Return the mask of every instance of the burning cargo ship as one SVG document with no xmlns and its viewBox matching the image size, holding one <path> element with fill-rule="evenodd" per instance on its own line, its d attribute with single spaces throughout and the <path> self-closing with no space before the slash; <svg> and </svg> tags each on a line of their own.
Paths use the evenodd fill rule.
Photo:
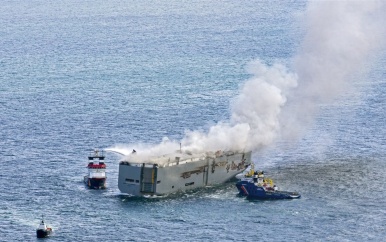
<svg viewBox="0 0 386 242">
<path fill-rule="evenodd" d="M 230 151 L 226 152 L 221 151 L 213 152 L 208 152 L 197 154 L 193 154 L 187 151 L 183 152 L 179 151 L 171 154 L 150 158 L 144 162 L 137 161 L 135 152 L 134 150 L 132 155 L 128 156 L 119 163 L 118 187 L 121 192 L 136 196 L 158 196 L 176 192 L 189 190 L 202 187 L 224 183 L 245 170 L 251 163 L 251 152 L 234 152 Z"/>
</svg>

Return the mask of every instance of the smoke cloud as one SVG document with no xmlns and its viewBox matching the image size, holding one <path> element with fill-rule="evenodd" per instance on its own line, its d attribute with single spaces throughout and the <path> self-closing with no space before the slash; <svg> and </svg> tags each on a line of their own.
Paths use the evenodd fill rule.
<svg viewBox="0 0 386 242">
<path fill-rule="evenodd" d="M 310 1 L 304 16 L 305 30 L 304 39 L 296 56 L 294 56 L 292 70 L 279 63 L 268 65 L 259 60 L 249 63 L 247 71 L 253 76 L 241 86 L 239 95 L 235 97 L 231 105 L 231 116 L 229 120 L 219 122 L 206 132 L 200 131 L 186 131 L 184 138 L 180 141 L 171 141 L 164 139 L 162 143 L 154 146 L 135 145 L 144 154 L 142 158 L 153 155 L 159 155 L 172 152 L 179 149 L 181 143 L 183 149 L 193 152 L 200 152 L 221 150 L 246 151 L 257 151 L 271 144 L 280 138 L 295 134 L 312 120 L 320 103 L 327 102 L 338 96 L 344 89 L 348 87 L 353 76 L 364 69 L 373 53 L 385 46 L 385 5 L 383 1 Z M 121 153 L 125 150 L 134 146 L 121 148 Z M 119 147 L 109 149 L 117 151 Z"/>
<path fill-rule="evenodd" d="M 283 115 L 287 121 L 287 126 L 291 126 L 295 131 L 304 126 L 312 120 L 319 104 L 325 103 L 332 100 L 345 90 L 350 88 L 352 80 L 356 80 L 354 76 L 365 72 L 375 51 L 379 50 L 385 46 L 385 15 L 386 5 L 384 1 L 373 1 L 317 1 L 309 3 L 304 22 L 307 31 L 298 54 L 294 59 L 294 69 L 298 77 L 298 88 L 288 96 L 292 103 L 284 111 Z"/>
<path fill-rule="evenodd" d="M 296 75 L 288 71 L 285 66 L 278 64 L 269 67 L 261 62 L 259 59 L 249 64 L 248 69 L 249 73 L 254 75 L 251 79 L 247 80 L 241 88 L 240 93 L 235 99 L 231 106 L 231 117 L 229 123 L 222 122 L 210 128 L 209 133 L 204 133 L 196 131 L 187 132 L 185 137 L 182 141 L 183 146 L 190 150 L 199 152 L 208 148 L 211 150 L 232 150 L 236 151 L 249 150 L 257 150 L 272 143 L 275 139 L 280 130 L 279 118 L 283 107 L 287 101 L 286 94 L 292 88 L 296 87 Z"/>
</svg>

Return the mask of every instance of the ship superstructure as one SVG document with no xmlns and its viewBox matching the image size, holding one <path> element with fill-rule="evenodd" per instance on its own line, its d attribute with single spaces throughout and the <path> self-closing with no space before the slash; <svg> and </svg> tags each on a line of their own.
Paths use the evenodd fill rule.
<svg viewBox="0 0 386 242">
<path fill-rule="evenodd" d="M 88 170 L 88 175 L 84 176 L 84 181 L 89 188 L 98 189 L 103 189 L 105 188 L 106 176 L 106 165 L 104 162 L 105 155 L 104 157 L 103 151 L 95 150 L 94 151 L 88 158 L 89 162 L 87 166 Z"/>
<path fill-rule="evenodd" d="M 136 196 L 155 195 L 163 195 L 176 192 L 223 183 L 234 177 L 245 170 L 251 163 L 251 152 L 224 152 L 220 151 L 195 154 L 180 151 L 175 153 L 158 157 L 152 158 L 145 162 L 139 163 L 135 161 L 135 153 L 120 162 L 119 168 L 118 187 L 121 192 Z"/>
</svg>

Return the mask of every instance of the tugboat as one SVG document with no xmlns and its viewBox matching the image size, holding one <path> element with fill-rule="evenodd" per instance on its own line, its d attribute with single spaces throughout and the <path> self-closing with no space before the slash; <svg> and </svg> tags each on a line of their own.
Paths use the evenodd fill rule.
<svg viewBox="0 0 386 242">
<path fill-rule="evenodd" d="M 37 238 L 45 238 L 51 235 L 52 232 L 52 228 L 46 226 L 45 222 L 44 224 L 43 216 L 42 215 L 42 219 L 39 225 L 39 226 L 36 231 Z"/>
<path fill-rule="evenodd" d="M 245 196 L 249 199 L 291 199 L 300 198 L 301 196 L 298 192 L 279 191 L 277 186 L 273 183 L 272 179 L 266 178 L 264 176 L 264 172 L 262 171 L 256 172 L 254 169 L 253 163 L 249 172 L 242 178 L 236 184 L 236 186 L 239 191 L 239 195 Z"/>
<path fill-rule="evenodd" d="M 93 153 L 89 156 L 88 157 L 89 162 L 87 167 L 88 169 L 88 175 L 84 176 L 84 181 L 87 186 L 92 189 L 105 189 L 106 175 L 106 164 L 104 163 L 104 159 L 105 157 L 102 151 L 95 149 Z"/>
</svg>

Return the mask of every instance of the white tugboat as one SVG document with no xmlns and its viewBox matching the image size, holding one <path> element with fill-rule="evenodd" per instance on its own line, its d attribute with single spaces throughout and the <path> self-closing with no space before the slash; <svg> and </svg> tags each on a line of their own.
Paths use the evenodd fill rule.
<svg viewBox="0 0 386 242">
<path fill-rule="evenodd" d="M 86 185 L 90 188 L 95 189 L 104 189 L 106 188 L 105 184 L 106 180 L 106 165 L 104 162 L 105 155 L 104 157 L 103 151 L 100 151 L 96 149 L 88 158 L 89 162 L 87 167 L 88 169 L 88 175 L 84 176 L 84 181 Z"/>
<path fill-rule="evenodd" d="M 49 227 L 44 223 L 43 216 L 42 219 L 39 225 L 39 226 L 36 231 L 37 238 L 44 238 L 50 236 L 52 232 L 52 228 Z"/>
</svg>

